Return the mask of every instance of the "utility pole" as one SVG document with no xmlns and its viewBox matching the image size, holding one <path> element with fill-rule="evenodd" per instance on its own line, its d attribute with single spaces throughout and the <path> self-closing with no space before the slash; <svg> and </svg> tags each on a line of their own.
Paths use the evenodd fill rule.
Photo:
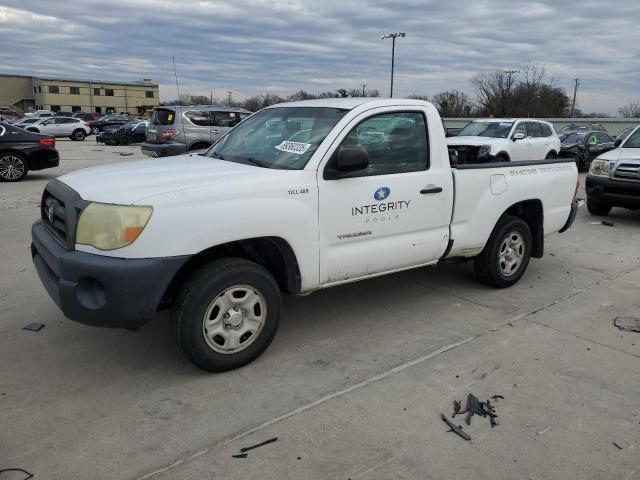
<svg viewBox="0 0 640 480">
<path fill-rule="evenodd" d="M 515 73 L 516 75 L 520 73 L 520 70 L 514 69 L 505 69 L 503 72 L 508 75 L 509 80 L 507 85 L 508 89 L 506 103 L 506 107 L 505 116 L 507 116 L 508 118 L 509 112 L 510 101 L 511 95 L 512 77 Z"/>
<path fill-rule="evenodd" d="M 213 90 L 211 90 L 210 93 L 210 104 L 212 107 L 213 103 Z"/>
<path fill-rule="evenodd" d="M 571 118 L 573 118 L 575 113 L 575 109 L 577 92 L 579 86 L 581 82 L 580 82 L 579 78 L 575 78 L 574 81 L 574 91 L 572 105 L 571 114 Z"/>
<path fill-rule="evenodd" d="M 382 40 L 389 38 L 393 39 L 392 40 L 392 52 L 391 71 L 391 75 L 390 96 L 392 99 L 393 95 L 394 73 L 395 46 L 395 41 L 398 36 L 403 38 L 407 35 L 403 32 L 399 32 L 397 33 L 391 33 L 380 36 Z"/>
<path fill-rule="evenodd" d="M 368 84 L 362 84 L 362 96 L 365 97 L 365 89 L 367 85 Z"/>
<path fill-rule="evenodd" d="M 227 91 L 228 95 L 228 107 L 231 107 L 232 95 L 232 91 Z"/>
</svg>

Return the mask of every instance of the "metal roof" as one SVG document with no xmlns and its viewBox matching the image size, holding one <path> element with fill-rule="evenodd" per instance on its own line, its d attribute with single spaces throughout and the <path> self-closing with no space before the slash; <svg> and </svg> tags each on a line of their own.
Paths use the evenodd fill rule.
<svg viewBox="0 0 640 480">
<path fill-rule="evenodd" d="M 138 81 L 124 81 L 102 80 L 92 80 L 67 77 L 44 76 L 36 75 L 26 75 L 18 74 L 0 73 L 0 77 L 12 77 L 29 78 L 39 80 L 47 80 L 71 82 L 84 83 L 92 83 L 101 84 L 118 85 L 139 86 L 158 87 L 157 81 L 153 81 L 146 83 L 142 80 Z"/>
</svg>

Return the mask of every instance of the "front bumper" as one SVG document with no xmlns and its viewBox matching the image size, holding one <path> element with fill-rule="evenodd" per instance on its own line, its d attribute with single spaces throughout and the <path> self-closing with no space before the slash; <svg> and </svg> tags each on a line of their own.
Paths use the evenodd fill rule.
<svg viewBox="0 0 640 480">
<path fill-rule="evenodd" d="M 97 255 L 66 249 L 51 236 L 40 219 L 32 227 L 32 258 L 38 274 L 46 290 L 67 318 L 87 325 L 107 327 L 137 328 L 149 322 L 153 317 L 170 282 L 190 256 L 141 259 L 126 259 Z"/>
<path fill-rule="evenodd" d="M 585 185 L 587 197 L 598 203 L 631 209 L 640 209 L 640 182 L 634 181 L 615 180 L 610 178 L 593 176 L 588 174 Z"/>
<path fill-rule="evenodd" d="M 157 143 L 144 142 L 141 147 L 142 153 L 149 156 L 154 157 L 159 157 L 179 155 L 186 153 L 186 148 L 184 144 L 175 142 Z"/>
</svg>

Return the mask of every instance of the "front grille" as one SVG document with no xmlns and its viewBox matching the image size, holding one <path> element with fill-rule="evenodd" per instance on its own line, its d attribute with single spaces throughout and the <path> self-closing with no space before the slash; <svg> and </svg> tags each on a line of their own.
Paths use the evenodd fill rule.
<svg viewBox="0 0 640 480">
<path fill-rule="evenodd" d="M 41 215 L 43 220 L 47 226 L 54 234 L 57 238 L 67 245 L 69 244 L 66 215 L 66 206 L 64 202 L 45 190 L 41 204 Z"/>
<path fill-rule="evenodd" d="M 623 179 L 628 180 L 636 180 L 640 181 L 640 164 L 634 163 L 621 163 L 616 169 L 614 173 L 614 177 Z"/>
<path fill-rule="evenodd" d="M 478 146 L 457 146 L 453 145 L 448 147 L 450 160 L 452 164 L 456 164 L 461 165 L 469 164 L 480 163 L 478 157 Z"/>
<path fill-rule="evenodd" d="M 49 232 L 67 249 L 72 249 L 75 243 L 75 234 L 76 226 L 79 214 L 88 202 L 84 201 L 77 192 L 58 180 L 54 180 L 48 183 L 43 193 L 41 204 L 41 216 L 43 223 Z"/>
</svg>

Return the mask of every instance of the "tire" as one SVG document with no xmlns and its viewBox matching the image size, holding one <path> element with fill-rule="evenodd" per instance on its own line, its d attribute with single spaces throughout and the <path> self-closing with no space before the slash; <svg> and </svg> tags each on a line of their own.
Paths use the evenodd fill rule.
<svg viewBox="0 0 640 480">
<path fill-rule="evenodd" d="M 555 152 L 551 151 L 546 155 L 545 159 L 549 160 L 550 159 L 557 159 L 557 156 Z"/>
<path fill-rule="evenodd" d="M 530 259 L 532 244 L 532 238 L 529 226 L 523 219 L 511 216 L 504 216 L 495 227 L 488 240 L 481 254 L 474 259 L 474 270 L 479 281 L 486 285 L 497 288 L 504 288 L 509 287 L 517 283 L 526 270 Z"/>
<path fill-rule="evenodd" d="M 98 135 L 96 134 L 100 133 L 100 129 L 97 127 L 90 127 L 90 134 L 94 135 Z"/>
<path fill-rule="evenodd" d="M 75 141 L 84 141 L 87 135 L 85 131 L 81 129 L 76 129 L 72 134 L 70 138 Z"/>
<path fill-rule="evenodd" d="M 7 182 L 16 182 L 25 178 L 28 172 L 28 164 L 25 158 L 20 154 L 12 152 L 4 152 L 0 154 L 0 181 Z"/>
<path fill-rule="evenodd" d="M 244 366 L 260 356 L 270 344 L 277 331 L 281 306 L 281 292 L 273 276 L 263 267 L 253 262 L 237 258 L 227 258 L 214 261 L 194 273 L 182 288 L 172 312 L 172 324 L 178 344 L 190 361 L 199 368 L 213 372 L 223 372 Z M 256 332 L 249 332 L 252 327 Z"/>
<path fill-rule="evenodd" d="M 506 155 L 504 154 L 499 154 L 495 156 L 493 161 L 496 162 L 507 162 L 509 161 Z"/>
<path fill-rule="evenodd" d="M 607 216 L 610 212 L 613 206 L 606 204 L 595 201 L 588 197 L 587 198 L 587 208 L 589 212 L 593 215 L 600 216 Z"/>
<path fill-rule="evenodd" d="M 122 135 L 118 137 L 116 141 L 116 144 L 125 146 L 131 144 L 131 140 L 129 136 L 125 135 Z"/>
</svg>

